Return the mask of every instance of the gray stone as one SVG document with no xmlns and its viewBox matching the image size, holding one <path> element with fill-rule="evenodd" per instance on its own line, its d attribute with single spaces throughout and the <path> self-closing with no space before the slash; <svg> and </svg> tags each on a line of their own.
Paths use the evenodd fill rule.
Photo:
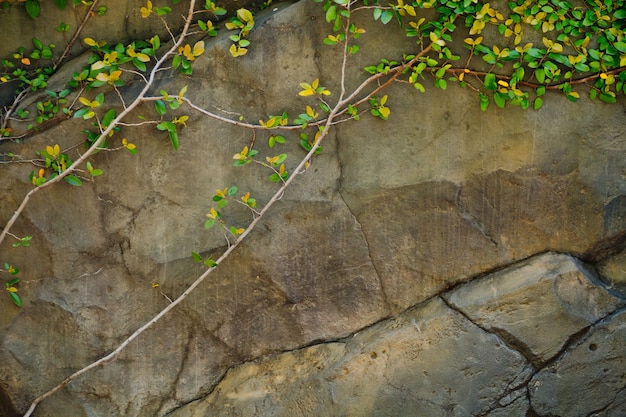
<svg viewBox="0 0 626 417">
<path fill-rule="evenodd" d="M 531 369 L 523 357 L 503 344 L 495 335 L 484 332 L 436 298 L 395 318 L 379 323 L 343 341 L 315 346 L 274 356 L 231 369 L 207 399 L 194 402 L 171 413 L 171 417 L 243 416 L 287 416 L 291 415 L 312 416 L 326 415 L 383 416 L 457 416 L 480 415 L 495 407 L 506 392 L 529 378 Z"/>
<path fill-rule="evenodd" d="M 529 384 L 529 393 L 533 410 L 540 415 L 549 415 L 573 417 L 588 416 L 618 417 L 626 414 L 626 333 L 626 311 L 622 310 L 591 329 L 588 335 L 561 356 L 554 363 L 537 373 Z"/>
<path fill-rule="evenodd" d="M 499 334 L 511 345 L 523 352 L 535 365 L 541 366 L 558 354 L 571 336 L 605 316 L 624 304 L 623 300 L 612 295 L 605 289 L 596 285 L 600 283 L 580 262 L 570 256 L 547 253 L 516 264 L 511 267 L 471 282 L 443 296 L 450 304 L 461 311 L 482 327 Z"/>
</svg>

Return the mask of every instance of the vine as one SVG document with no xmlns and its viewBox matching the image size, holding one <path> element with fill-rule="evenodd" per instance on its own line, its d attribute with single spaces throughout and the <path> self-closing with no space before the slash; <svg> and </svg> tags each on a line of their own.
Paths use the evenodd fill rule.
<svg viewBox="0 0 626 417">
<path fill-rule="evenodd" d="M 182 294 L 163 309 L 106 356 L 79 370 L 34 400 L 25 416 L 30 416 L 38 404 L 80 376 L 115 359 L 125 347 L 179 304 L 219 266 L 242 242 L 300 174 L 304 173 L 322 149 L 322 143 L 336 124 L 360 120 L 365 113 L 387 121 L 393 114 L 386 88 L 395 83 L 404 83 L 423 93 L 427 82 L 444 91 L 450 83 L 476 91 L 478 104 L 484 112 L 492 103 L 501 108 L 511 105 L 539 110 L 547 90 L 561 91 L 569 101 L 577 101 L 581 96 L 577 86 L 587 86 L 589 98 L 615 104 L 619 95 L 626 94 L 626 9 L 623 1 L 604 2 L 587 0 L 575 4 L 558 0 L 524 0 L 490 3 L 473 0 L 438 0 L 388 3 L 375 0 L 314 0 L 323 7 L 325 19 L 332 26 L 323 43 L 341 48 L 339 91 L 330 91 L 320 79 L 300 81 L 298 95 L 311 101 L 293 118 L 286 111 L 249 124 L 242 118 L 223 117 L 199 106 L 186 96 L 187 86 L 172 94 L 164 90 L 153 96 L 159 72 L 173 70 L 192 77 L 194 61 L 205 52 L 206 38 L 191 42 L 190 35 L 217 36 L 217 18 L 226 15 L 226 10 L 207 0 L 201 10 L 196 10 L 195 0 L 191 0 L 182 30 L 175 35 L 162 17 L 173 9 L 147 1 L 140 11 L 142 18 L 158 18 L 172 37 L 165 43 L 156 34 L 149 39 L 114 45 L 90 38 L 81 40 L 93 53 L 82 69 L 74 73 L 66 89 L 57 92 L 45 90 L 47 77 L 55 71 L 26 73 L 15 65 L 30 66 L 30 59 L 50 59 L 52 46 L 33 39 L 34 51 L 29 55 L 21 47 L 13 57 L 15 61 L 3 60 L 2 82 L 20 81 L 14 104 L 2 113 L 2 139 L 18 142 L 35 129 L 32 125 L 17 135 L 11 125 L 11 114 L 26 116 L 29 110 L 18 107 L 27 91 L 44 90 L 49 99 L 36 104 L 38 114 L 35 121 L 41 128 L 61 110 L 65 117 L 81 119 L 90 126 L 84 130 L 86 150 L 72 161 L 69 151 L 54 143 L 37 152 L 29 179 L 34 187 L 26 194 L 0 234 L 0 244 L 9 236 L 17 240 L 12 246 L 28 246 L 32 238 L 14 236 L 10 231 L 34 194 L 62 181 L 76 187 L 104 173 L 98 166 L 97 152 L 124 150 L 137 155 L 138 146 L 128 140 L 135 125 L 152 125 L 178 151 L 181 133 L 190 117 L 180 113 L 184 108 L 215 120 L 252 130 L 254 139 L 232 157 L 234 167 L 261 166 L 277 189 L 262 207 L 251 190 L 240 191 L 238 185 L 228 184 L 216 190 L 204 222 L 204 229 L 221 228 L 226 232 L 227 249 L 216 259 L 193 251 L 190 258 L 207 268 Z M 346 83 L 350 59 L 367 45 L 361 39 L 369 34 L 352 19 L 356 13 L 366 13 L 383 25 L 399 24 L 409 38 L 415 38 L 415 48 L 400 57 L 385 57 L 363 69 L 366 79 L 349 92 Z M 223 27 L 231 32 L 229 54 L 242 60 L 252 44 L 248 36 L 255 26 L 253 11 L 240 7 Z M 17 289 L 19 270 L 6 262 L 0 271 L 11 275 L 4 287 L 17 307 L 23 304 Z M 247 224 L 231 224 L 224 213 L 234 205 L 244 206 L 251 216 Z M 153 116 L 143 116 L 140 123 L 127 123 L 126 117 L 144 103 L 152 103 Z M 131 80 L 144 83 L 140 92 L 128 103 L 120 91 Z M 303 153 L 297 157 L 276 150 L 295 137 Z M 255 144 L 256 131 L 270 133 L 264 145 Z M 541 45 L 525 41 L 529 33 L 541 35 Z M 3 163 L 25 161 L 13 154 L 6 154 Z M 206 20 L 194 18 L 207 13 L 213 18 Z M 494 38 L 502 43 L 486 41 Z"/>
</svg>

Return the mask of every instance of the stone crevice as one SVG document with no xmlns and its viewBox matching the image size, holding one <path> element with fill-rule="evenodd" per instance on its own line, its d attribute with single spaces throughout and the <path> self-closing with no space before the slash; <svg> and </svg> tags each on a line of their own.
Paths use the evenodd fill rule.
<svg viewBox="0 0 626 417">
<path fill-rule="evenodd" d="M 461 195 L 463 187 L 462 185 L 459 185 L 456 195 L 455 201 L 455 205 L 459 214 L 461 218 L 467 222 L 476 229 L 489 241 L 492 246 L 497 247 L 499 246 L 496 240 L 487 230 L 485 224 L 475 217 L 470 214 L 465 206 L 461 200 Z"/>
<path fill-rule="evenodd" d="M 369 242 L 368 237 L 357 215 L 345 198 L 342 191 L 343 190 L 344 174 L 344 165 L 341 159 L 341 142 L 339 138 L 339 132 L 337 132 L 335 136 L 337 161 L 339 168 L 339 176 L 337 180 L 337 194 L 350 213 L 355 222 L 358 224 L 360 232 L 367 249 L 368 257 L 368 261 L 372 266 L 377 276 L 385 303 L 388 311 L 392 311 L 392 304 L 386 290 L 382 274 L 377 266 L 377 264 L 374 260 L 371 246 Z"/>
</svg>

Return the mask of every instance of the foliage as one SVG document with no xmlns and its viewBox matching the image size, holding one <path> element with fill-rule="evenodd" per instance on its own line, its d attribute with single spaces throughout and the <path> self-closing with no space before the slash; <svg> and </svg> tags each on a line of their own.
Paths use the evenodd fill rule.
<svg viewBox="0 0 626 417">
<path fill-rule="evenodd" d="M 114 358 L 130 342 L 182 300 L 239 245 L 297 176 L 307 170 L 314 156 L 323 151 L 322 142 L 336 124 L 360 120 L 366 114 L 385 121 L 392 118 L 392 98 L 382 91 L 393 83 L 403 83 L 423 93 L 429 84 L 444 91 L 451 83 L 474 91 L 483 112 L 493 103 L 500 108 L 511 105 L 539 110 L 548 91 L 559 91 L 572 101 L 578 100 L 585 85 L 590 98 L 613 104 L 619 95 L 626 94 L 626 50 L 624 1 L 604 2 L 588 0 L 576 4 L 559 0 L 519 0 L 493 3 L 474 0 L 437 0 L 391 3 L 375 0 L 319 0 L 330 28 L 323 41 L 327 46 L 342 48 L 340 87 L 331 92 L 320 79 L 293 81 L 301 88 L 296 94 L 307 102 L 294 116 L 283 110 L 253 123 L 214 114 L 189 100 L 187 86 L 175 93 L 160 89 L 156 96 L 156 73 L 170 68 L 184 77 L 193 77 L 193 65 L 205 52 L 207 37 L 218 36 L 217 18 L 226 15 L 226 10 L 207 0 L 201 10 L 195 10 L 192 0 L 182 32 L 174 36 L 163 17 L 173 10 L 168 6 L 156 6 L 149 0 L 140 8 L 141 18 L 159 20 L 173 37 L 168 47 L 156 34 L 148 39 L 111 45 L 103 41 L 86 37 L 81 42 L 92 52 L 82 68 L 74 73 L 63 91 L 47 90 L 47 80 L 57 66 L 27 70 L 34 60 L 51 60 L 55 46 L 33 38 L 33 52 L 20 47 L 11 59 L 1 60 L 0 81 L 16 83 L 16 102 L 2 118 L 1 140 L 18 141 L 22 138 L 9 123 L 11 113 L 25 120 L 33 110 L 18 107 L 21 99 L 30 92 L 44 90 L 47 99 L 36 103 L 37 114 L 26 130 L 44 129 L 46 123 L 58 117 L 71 117 L 85 124 L 85 150 L 72 158 L 70 151 L 53 142 L 36 152 L 29 180 L 33 187 L 0 234 L 0 244 L 8 235 L 18 240 L 14 246 L 29 246 L 31 236 L 22 238 L 9 234 L 12 226 L 34 193 L 63 181 L 79 187 L 106 173 L 97 165 L 100 150 L 138 152 L 138 147 L 130 141 L 133 125 L 149 125 L 177 151 L 181 145 L 181 135 L 190 120 L 186 110 L 227 123 L 266 134 L 268 140 L 255 148 L 254 139 L 232 157 L 235 168 L 261 167 L 263 180 L 275 185 L 275 194 L 262 205 L 249 189 L 242 193 L 235 183 L 216 189 L 203 228 L 225 230 L 227 249 L 218 259 L 192 251 L 191 258 L 207 270 L 177 299 L 129 337 L 115 351 L 78 372 L 34 402 L 33 406 L 79 375 Z M 401 57 L 385 57 L 362 69 L 367 79 L 350 92 L 346 90 L 346 80 L 349 60 L 367 46 L 367 31 L 355 23 L 354 14 L 367 14 L 382 25 L 397 25 L 416 43 Z M 248 35 L 255 27 L 254 12 L 240 7 L 224 24 L 231 42 L 229 51 L 233 58 L 244 59 L 252 43 Z M 141 115 L 139 123 L 125 123 L 126 117 L 142 103 L 150 103 L 151 114 Z M 251 218 L 246 224 L 232 220 L 227 213 L 233 206 L 245 207 Z M 131 82 L 143 83 L 142 91 L 127 103 L 120 91 Z M 14 304 L 21 306 L 23 301 L 17 294 L 18 277 L 9 279 L 4 286 Z M 39 0 L 26 0 L 26 12 L 33 18 L 39 14 Z M 284 145 L 294 140 L 305 154 L 288 154 Z M 13 276 L 19 271 L 6 262 L 0 271 Z M 190 40 L 191 22 L 204 39 Z M 66 1 L 56 1 L 59 7 L 66 8 Z M 528 41 L 540 35 L 541 43 Z M 69 28 L 61 22 L 60 32 Z"/>
</svg>

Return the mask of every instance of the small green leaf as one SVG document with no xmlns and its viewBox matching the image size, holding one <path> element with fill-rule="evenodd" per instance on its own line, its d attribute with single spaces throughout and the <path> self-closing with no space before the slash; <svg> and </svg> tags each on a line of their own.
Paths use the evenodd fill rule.
<svg viewBox="0 0 626 417">
<path fill-rule="evenodd" d="M 82 185 L 82 181 L 75 175 L 74 174 L 70 174 L 65 177 L 65 181 L 69 184 L 73 186 L 80 186 Z"/>
<path fill-rule="evenodd" d="M 480 105 L 481 110 L 484 112 L 488 108 L 489 102 L 489 97 L 482 93 L 479 93 Z"/>
<path fill-rule="evenodd" d="M 325 15 L 327 23 L 329 23 L 335 20 L 336 16 L 336 7 L 335 5 L 331 5 L 327 10 Z"/>
<path fill-rule="evenodd" d="M 33 38 L 32 41 L 35 47 L 36 48 L 40 50 L 43 49 L 43 45 L 41 41 L 37 38 Z"/>
<path fill-rule="evenodd" d="M 177 151 L 179 146 L 179 138 L 176 130 L 170 130 L 168 131 L 170 139 L 170 140 L 175 151 Z"/>
<path fill-rule="evenodd" d="M 155 109 L 159 115 L 163 115 L 167 112 L 167 108 L 165 104 L 162 100 L 158 100 L 156 101 L 155 102 Z"/>
<path fill-rule="evenodd" d="M 236 186 L 232 186 L 228 189 L 227 194 L 232 197 L 236 195 L 238 191 L 238 187 Z"/>
<path fill-rule="evenodd" d="M 537 110 L 541 108 L 543 103 L 543 99 L 540 97 L 536 97 L 536 98 L 533 105 L 534 110 Z"/>
<path fill-rule="evenodd" d="M 485 75 L 484 81 L 484 85 L 486 89 L 493 91 L 497 90 L 496 76 L 492 73 L 489 73 Z"/>
<path fill-rule="evenodd" d="M 269 176 L 269 180 L 272 182 L 279 182 L 280 180 L 280 178 L 278 174 L 276 173 L 274 173 Z"/>
<path fill-rule="evenodd" d="M 22 307 L 22 301 L 19 295 L 15 292 L 9 292 L 9 294 L 12 300 L 16 306 L 21 307 Z"/>
<path fill-rule="evenodd" d="M 493 97 L 496 105 L 501 108 L 504 108 L 506 103 L 506 95 L 504 95 L 498 92 L 496 92 Z"/>
<path fill-rule="evenodd" d="M 205 221 L 204 226 L 205 229 L 208 229 L 212 228 L 215 224 L 215 219 L 209 219 Z"/>
<path fill-rule="evenodd" d="M 388 23 L 392 20 L 393 16 L 393 12 L 390 10 L 385 10 L 384 12 L 383 10 L 381 17 L 381 21 L 383 24 L 387 24 Z"/>
<path fill-rule="evenodd" d="M 25 3 L 25 7 L 28 15 L 32 18 L 34 19 L 38 17 L 40 13 L 40 5 L 39 0 L 27 0 Z"/>
<path fill-rule="evenodd" d="M 109 109 L 105 114 L 102 119 L 101 123 L 104 128 L 107 128 L 114 119 L 115 119 L 116 113 L 114 109 Z"/>
<path fill-rule="evenodd" d="M 535 73 L 535 76 L 538 82 L 543 84 L 545 81 L 545 71 L 542 69 L 537 69 Z"/>
<path fill-rule="evenodd" d="M 607 103 L 612 104 L 616 103 L 616 97 L 608 93 L 604 92 L 602 92 L 599 97 L 600 99 L 601 100 Z"/>
<path fill-rule="evenodd" d="M 202 263 L 203 261 L 202 256 L 195 252 L 192 252 L 192 256 L 195 262 Z"/>
</svg>

